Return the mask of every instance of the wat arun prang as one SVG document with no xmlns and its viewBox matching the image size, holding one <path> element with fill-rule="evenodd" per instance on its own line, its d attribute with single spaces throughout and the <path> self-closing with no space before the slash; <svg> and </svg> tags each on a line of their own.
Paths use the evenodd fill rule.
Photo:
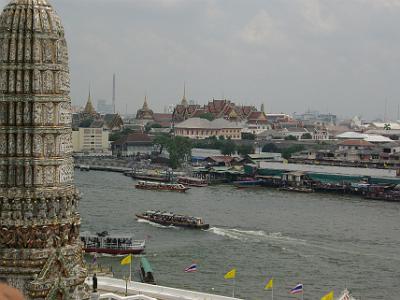
<svg viewBox="0 0 400 300">
<path fill-rule="evenodd" d="M 80 217 L 78 211 L 79 195 L 73 184 L 73 169 L 71 132 L 71 101 L 69 95 L 70 88 L 67 45 L 60 19 L 46 0 L 12 0 L 5 8 L 0 17 L 0 270 L 0 279 L 21 290 L 27 299 L 88 299 L 88 292 L 84 283 L 87 273 L 83 265 L 82 251 L 79 238 Z"/>
</svg>

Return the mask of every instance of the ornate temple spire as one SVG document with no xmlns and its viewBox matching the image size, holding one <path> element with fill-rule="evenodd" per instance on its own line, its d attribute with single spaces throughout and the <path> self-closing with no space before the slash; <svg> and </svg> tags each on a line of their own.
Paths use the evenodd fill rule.
<svg viewBox="0 0 400 300">
<path fill-rule="evenodd" d="M 186 83 L 184 83 L 184 90 L 183 97 L 181 102 L 181 106 L 182 104 L 185 108 L 186 107 L 188 106 L 188 102 L 186 96 Z"/>
<path fill-rule="evenodd" d="M 89 91 L 88 98 L 84 111 L 85 114 L 91 115 L 96 114 L 96 111 L 93 104 L 91 94 L 91 90 L 89 86 Z"/>
<path fill-rule="evenodd" d="M 149 108 L 147 99 L 147 95 L 145 95 L 144 102 L 142 109 L 143 110 L 147 110 L 148 112 Z"/>
<path fill-rule="evenodd" d="M 265 113 L 265 106 L 263 102 L 261 105 L 261 112 L 264 113 Z"/>
<path fill-rule="evenodd" d="M 12 0 L 4 9 L 0 17 L 0 109 L 0 278 L 5 279 L 7 283 L 21 290 L 27 300 L 36 299 L 89 299 L 89 294 L 85 282 L 87 272 L 83 265 L 82 251 L 79 234 L 81 224 L 78 209 L 80 197 L 74 185 L 74 172 L 72 154 L 72 144 L 70 82 L 67 45 L 60 19 L 47 0 Z"/>
</svg>

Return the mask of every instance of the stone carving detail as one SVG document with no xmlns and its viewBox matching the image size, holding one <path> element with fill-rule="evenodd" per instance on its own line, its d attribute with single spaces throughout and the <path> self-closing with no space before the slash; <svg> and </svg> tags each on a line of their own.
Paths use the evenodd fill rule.
<svg viewBox="0 0 400 300">
<path fill-rule="evenodd" d="M 2 133 L 0 133 L 0 155 L 6 155 L 7 153 L 7 138 L 6 134 Z"/>
<path fill-rule="evenodd" d="M 37 185 L 42 185 L 43 183 L 43 168 L 40 166 L 35 166 L 34 171 L 34 184 Z"/>
<path fill-rule="evenodd" d="M 42 156 L 43 144 L 43 138 L 42 136 L 37 134 L 38 135 L 34 135 L 33 142 L 33 153 L 35 157 L 40 157 Z"/>
<path fill-rule="evenodd" d="M 59 155 L 64 155 L 72 153 L 72 135 L 70 134 L 64 134 L 60 136 L 59 137 Z"/>
<path fill-rule="evenodd" d="M 0 73 L 0 90 L 3 92 L 7 91 L 7 71 L 5 70 L 1 70 Z"/>
<path fill-rule="evenodd" d="M 73 168 L 72 164 L 65 164 L 67 165 L 63 165 L 60 170 L 60 184 L 71 183 L 73 180 Z"/>
<path fill-rule="evenodd" d="M 26 125 L 30 125 L 32 121 L 32 112 L 31 108 L 32 106 L 31 102 L 26 102 L 24 108 L 24 124 Z"/>
<path fill-rule="evenodd" d="M 54 135 L 48 134 L 47 134 L 44 139 L 44 144 L 45 150 L 44 152 L 45 156 L 50 157 L 54 155 L 55 153 L 55 140 Z"/>
<path fill-rule="evenodd" d="M 26 165 L 25 168 L 25 186 L 28 187 L 32 185 L 32 167 L 30 165 Z"/>
<path fill-rule="evenodd" d="M 71 104 L 67 102 L 63 102 L 59 104 L 59 111 L 58 109 L 59 115 L 59 124 L 68 125 L 72 124 L 71 123 L 71 113 L 70 115 L 71 108 Z"/>
<path fill-rule="evenodd" d="M 17 151 L 16 151 L 18 156 L 22 156 L 24 153 L 24 136 L 20 133 L 18 133 L 17 136 L 16 141 L 16 145 Z"/>
<path fill-rule="evenodd" d="M 13 156 L 15 155 L 15 135 L 13 134 L 9 134 L 8 137 L 8 155 Z"/>
<path fill-rule="evenodd" d="M 14 125 L 15 118 L 14 103 L 10 102 L 12 103 L 9 103 L 8 108 L 9 125 Z"/>
<path fill-rule="evenodd" d="M 1 102 L 0 103 L 0 125 L 4 125 L 7 124 L 7 104 L 3 102 Z M 0 79 L 1 81 L 1 77 Z M 1 98 L 0 100 L 1 101 Z"/>
<path fill-rule="evenodd" d="M 51 93 L 53 90 L 54 84 L 54 80 L 52 71 L 48 70 L 44 72 L 43 77 L 43 81 L 42 79 L 43 85 L 43 92 L 46 93 Z"/>
<path fill-rule="evenodd" d="M 68 52 L 63 28 L 59 18 L 46 0 L 10 0 L 0 17 L 0 153 L 0 278 L 5 277 L 10 284 L 22 290 L 27 300 L 38 299 L 49 299 L 60 294 L 66 297 L 74 295 L 76 299 L 89 299 L 84 283 L 86 272 L 83 267 L 79 236 L 79 227 L 80 221 L 78 211 L 79 196 L 73 185 L 73 176 L 71 127 L 71 102 L 69 97 L 70 83 L 68 67 Z M 17 252 L 19 259 L 14 259 Z M 62 268 L 55 268 L 61 264 Z"/>
<path fill-rule="evenodd" d="M 33 121 L 34 125 L 41 125 L 42 123 L 42 104 L 40 103 L 34 103 L 33 110 Z"/>
<path fill-rule="evenodd" d="M 0 186 L 3 186 L 7 184 L 7 170 L 6 172 L 7 167 L 5 166 L 0 166 Z"/>
<path fill-rule="evenodd" d="M 45 180 L 44 184 L 51 185 L 55 184 L 54 183 L 54 167 L 45 167 Z"/>
<path fill-rule="evenodd" d="M 32 138 L 31 134 L 27 133 L 25 134 L 24 145 L 24 154 L 25 156 L 29 156 L 32 155 L 32 144 L 31 142 Z"/>
</svg>

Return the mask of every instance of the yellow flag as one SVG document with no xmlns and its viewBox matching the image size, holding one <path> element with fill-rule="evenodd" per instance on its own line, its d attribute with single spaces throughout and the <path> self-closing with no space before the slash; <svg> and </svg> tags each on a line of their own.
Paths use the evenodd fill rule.
<svg viewBox="0 0 400 300">
<path fill-rule="evenodd" d="M 127 256 L 121 260 L 120 264 L 122 265 L 126 265 L 131 264 L 132 260 L 132 256 L 131 254 Z"/>
<path fill-rule="evenodd" d="M 224 278 L 227 279 L 235 279 L 236 275 L 236 268 L 233 269 L 224 275 Z"/>
<path fill-rule="evenodd" d="M 331 291 L 331 292 L 327 294 L 323 297 L 322 296 L 321 300 L 333 300 L 334 298 L 334 291 Z"/>
<path fill-rule="evenodd" d="M 273 288 L 273 277 L 267 284 L 265 287 L 265 290 L 268 290 Z"/>
</svg>

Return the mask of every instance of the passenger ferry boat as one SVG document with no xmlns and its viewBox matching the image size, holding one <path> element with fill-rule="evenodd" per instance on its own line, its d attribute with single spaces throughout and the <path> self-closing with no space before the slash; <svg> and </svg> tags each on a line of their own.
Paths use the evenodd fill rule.
<svg viewBox="0 0 400 300">
<path fill-rule="evenodd" d="M 177 182 L 188 186 L 199 187 L 206 187 L 208 186 L 208 182 L 205 180 L 199 178 L 193 177 L 178 177 Z"/>
<path fill-rule="evenodd" d="M 94 235 L 87 233 L 83 233 L 79 236 L 84 245 L 83 248 L 86 253 L 94 253 L 116 255 L 141 254 L 145 249 L 145 240 L 134 240 L 133 237 L 116 235 L 109 236 L 108 233 L 105 232 L 100 234 Z"/>
<path fill-rule="evenodd" d="M 184 227 L 194 229 L 209 229 L 209 224 L 205 224 L 201 218 L 181 215 L 177 215 L 173 213 L 156 211 L 147 211 L 141 214 L 136 214 L 136 218 L 145 220 L 165 226 L 169 226 L 171 225 L 180 227 Z"/>
<path fill-rule="evenodd" d="M 134 186 L 138 189 L 151 190 L 166 191 L 181 192 L 185 192 L 191 188 L 185 186 L 182 184 L 173 184 L 156 182 L 146 181 L 140 181 Z"/>
</svg>

